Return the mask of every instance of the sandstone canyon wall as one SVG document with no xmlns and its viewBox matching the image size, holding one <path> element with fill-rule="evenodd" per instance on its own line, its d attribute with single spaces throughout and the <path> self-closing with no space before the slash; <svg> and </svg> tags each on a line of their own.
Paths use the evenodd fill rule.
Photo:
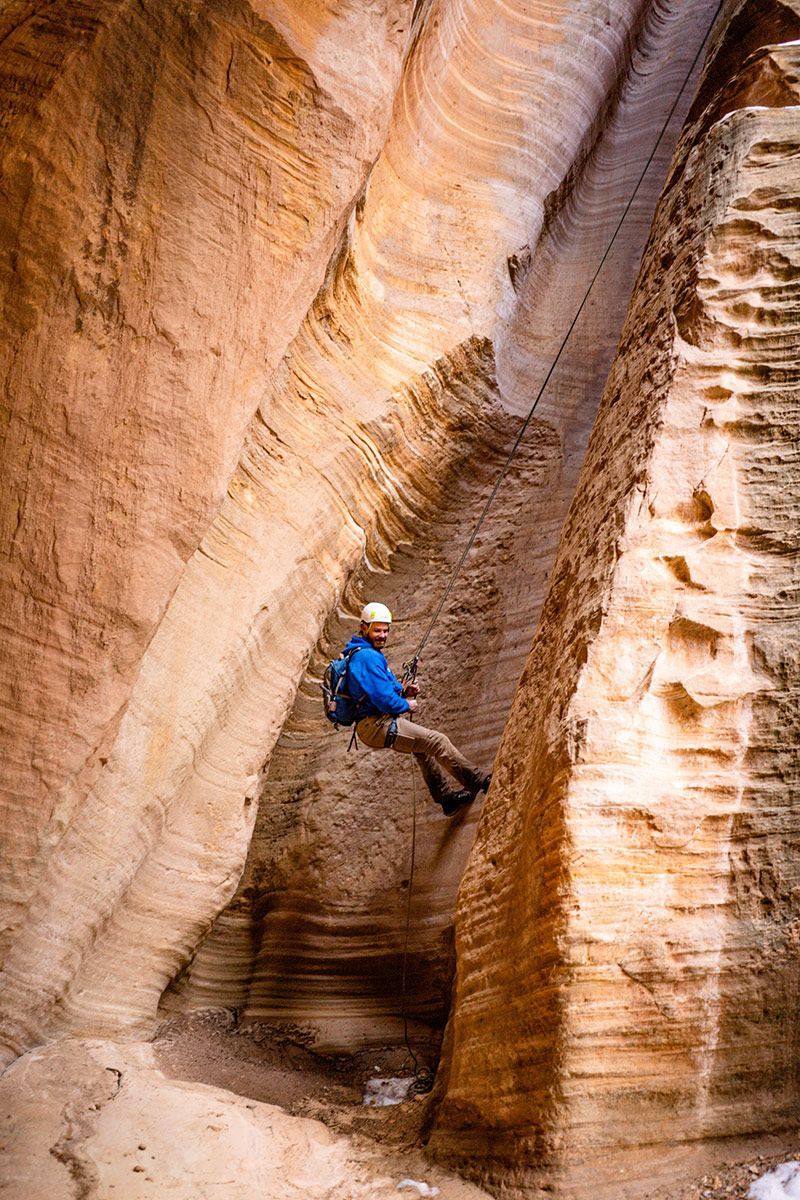
<svg viewBox="0 0 800 1200">
<path fill-rule="evenodd" d="M 183 4 L 171 11 L 128 4 L 11 7 L 3 20 L 9 91 L 7 243 L 11 494 L 6 582 L 14 637 L 5 670 L 12 711 L 5 975 L 8 1054 L 57 1032 L 150 1031 L 162 991 L 189 961 L 240 877 L 268 759 L 329 613 L 358 611 L 358 570 L 403 610 L 411 645 L 552 348 L 634 182 L 711 17 L 709 4 L 508 7 L 477 1 L 420 5 L 412 28 L 408 4 L 328 9 Z M 598 299 L 593 325 L 532 430 L 525 501 L 486 544 L 458 613 L 442 623 L 428 661 L 431 700 L 469 752 L 490 762 L 532 627 L 616 333 L 637 250 L 660 180 L 653 177 Z M 321 775 L 287 787 L 302 803 L 280 808 L 301 850 L 311 839 L 314 871 L 288 879 L 268 849 L 261 912 L 278 887 L 290 908 L 314 911 L 326 890 L 350 934 L 368 994 L 355 1000 L 349 963 L 340 990 L 322 982 L 304 1008 L 397 1012 L 396 986 L 369 962 L 376 941 L 398 958 L 408 827 L 408 776 L 371 762 L 340 804 L 343 744 L 312 735 Z M 420 1000 L 440 1018 L 446 1005 L 452 899 L 471 830 L 455 837 L 439 825 L 429 831 L 432 861 L 454 840 L 449 869 L 418 893 L 439 892 L 421 972 L 435 979 Z M 247 993 L 250 975 L 276 973 L 257 946 L 243 958 L 234 947 L 217 989 L 195 973 L 202 997 L 272 1012 L 274 997 Z M 341 852 L 379 786 L 386 811 L 374 817 L 390 875 L 374 888 L 361 857 Z M 306 952 L 335 959 L 345 945 L 329 912 L 321 952 L 304 929 L 286 987 L 290 1016 L 299 1005 L 293 979 Z M 475 656 L 471 683 L 450 702 L 462 655 Z M 329 805 L 335 832 L 324 855 L 313 840 Z M 413 560 L 405 577 L 386 573 L 398 548 Z M 430 547 L 431 567 L 408 550 L 419 537 Z M 123 102 L 141 90 L 145 114 Z"/>
<path fill-rule="evenodd" d="M 399 756 L 346 755 L 346 737 L 320 727 L 316 680 L 366 598 L 379 595 L 398 611 L 391 660 L 412 654 L 716 12 L 707 0 L 502 5 L 490 0 L 143 3 L 11 3 L 0 16 L 4 146 L 0 240 L 4 304 L 4 691 L 3 1042 L 6 1061 L 53 1036 L 149 1037 L 159 1013 L 220 1005 L 302 1030 L 319 1048 L 351 1049 L 396 1038 L 412 804 L 419 820 L 410 963 L 415 1036 L 435 1053 L 456 982 L 437 1091 L 431 1151 L 509 1196 L 615 1188 L 621 1163 L 638 1195 L 660 1161 L 685 1160 L 699 1139 L 741 1135 L 796 1121 L 796 861 L 790 800 L 796 785 L 796 482 L 797 4 L 730 2 L 723 11 L 698 95 L 668 166 L 693 89 L 687 88 L 510 473 L 425 650 L 426 717 L 488 769 L 501 743 L 489 802 L 456 823 L 431 810 Z M 654 208 L 669 172 L 584 467 L 577 480 Z"/>
<path fill-rule="evenodd" d="M 382 594 L 402 618 L 393 635 L 392 654 L 398 663 L 412 654 L 517 431 L 513 420 L 527 410 L 658 135 L 670 102 L 677 96 L 710 14 L 695 8 L 697 39 L 688 43 L 679 10 L 643 10 L 629 44 L 608 43 L 622 57 L 598 94 L 600 109 L 571 130 L 570 167 L 562 179 L 530 177 L 526 154 L 557 146 L 564 131 L 552 71 L 576 72 L 575 88 L 596 88 L 597 46 L 576 66 L 566 37 L 553 45 L 554 64 L 543 75 L 531 48 L 547 34 L 539 15 L 518 13 L 512 21 L 477 6 L 449 28 L 445 66 L 433 8 L 407 67 L 406 88 L 439 85 L 439 94 L 415 101 L 413 141 L 406 107 L 392 125 L 386 157 L 405 166 L 400 184 L 377 165 L 355 225 L 353 248 L 291 350 L 295 409 L 311 379 L 325 395 L 368 396 L 364 362 L 411 379 L 392 399 L 399 414 L 414 408 L 395 442 L 371 422 L 368 435 L 377 450 L 391 507 L 382 506 L 366 563 L 325 632 L 324 649 L 343 643 L 362 596 Z M 238 1008 L 243 1015 L 305 1023 L 320 1046 L 344 1048 L 398 1036 L 399 993 L 414 795 L 407 762 L 344 755 L 343 740 L 319 730 L 317 682 L 325 654 L 317 656 L 271 763 L 244 877 L 234 900 L 165 1001 L 167 1011 L 212 1003 Z M 663 147 L 624 237 L 530 430 L 487 526 L 426 649 L 423 671 L 434 717 L 477 761 L 490 765 L 541 602 L 549 568 L 621 320 L 623 299 L 668 158 Z M 421 838 L 412 902 L 410 1011 L 437 1035 L 449 1005 L 454 897 L 476 821 L 447 823 L 419 798 Z M 515 160 L 508 164 L 507 118 L 491 102 L 471 121 L 440 129 L 441 112 L 457 109 L 465 78 L 483 79 L 487 65 L 479 30 L 492 27 L 497 46 L 515 46 L 518 59 L 504 58 L 505 86 L 519 91 Z M 464 174 L 449 175 L 461 136 L 472 140 L 489 128 L 496 158 L 489 167 L 486 146 Z M 388 212 L 393 213 L 394 238 L 380 237 L 386 262 L 361 261 Z M 524 197 L 534 216 L 507 235 L 503 252 L 484 250 L 518 213 Z M 419 376 L 414 354 L 426 358 L 452 341 L 458 344 Z M 512 169 L 510 200 L 499 207 L 495 175 Z M 444 219 L 457 225 L 442 241 L 420 241 L 419 229 L 441 232 Z M 417 426 L 425 440 L 410 458 L 401 450 Z M 593 16 L 585 30 L 608 39 L 608 27 Z M 419 130 L 429 127 L 441 145 L 435 156 Z M 403 338 L 385 332 L 388 321 L 408 326 Z M 488 285 L 498 297 L 494 313 L 481 292 Z M 369 304 L 363 275 L 383 303 Z M 317 413 L 306 422 L 312 438 L 320 421 Z"/>
<path fill-rule="evenodd" d="M 433 1148 L 508 1194 L 538 1195 L 543 1187 L 586 1195 L 633 1193 L 703 1156 L 705 1140 L 773 1132 L 798 1125 L 798 775 L 798 398 L 798 11 L 794 6 L 741 5 L 715 42 L 659 208 L 556 561 L 540 624 L 502 740 L 492 789 L 459 898 L 456 932 L 457 977 Z"/>
<path fill-rule="evenodd" d="M 271 21 L 250 4 L 117 4 L 7 5 L 0 19 L 4 90 L 2 235 L 5 494 L 4 504 L 3 609 L 8 635 L 4 657 L 4 791 L 3 941 L 9 975 L 46 1009 L 73 979 L 83 954 L 100 936 L 162 831 L 169 802 L 161 793 L 161 741 L 184 736 L 170 724 L 174 703 L 166 692 L 155 698 L 162 714 L 147 732 L 140 796 L 130 803 L 103 782 L 142 661 L 186 566 L 222 501 L 269 371 L 279 360 L 324 278 L 325 266 L 384 136 L 405 41 L 404 11 L 372 6 L 348 14 L 345 36 L 336 36 L 338 17 L 311 9 L 289 47 L 276 13 Z M 219 829 L 222 845 L 204 852 L 210 866 L 204 884 L 215 897 L 238 865 L 248 835 L 240 800 Z M 186 870 L 203 874 L 194 843 Z M 47 966 L 38 981 L 29 974 L 38 959 Z M 358 63 L 339 41 L 358 43 Z"/>
</svg>

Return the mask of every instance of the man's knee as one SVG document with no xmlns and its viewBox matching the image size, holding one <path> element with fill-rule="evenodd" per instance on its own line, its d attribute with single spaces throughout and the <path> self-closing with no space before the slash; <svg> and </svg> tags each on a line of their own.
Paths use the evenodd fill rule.
<svg viewBox="0 0 800 1200">
<path fill-rule="evenodd" d="M 418 739 L 425 753 L 437 758 L 443 755 L 448 756 L 454 749 L 448 738 L 443 734 L 437 730 L 429 729 L 419 729 Z"/>
</svg>

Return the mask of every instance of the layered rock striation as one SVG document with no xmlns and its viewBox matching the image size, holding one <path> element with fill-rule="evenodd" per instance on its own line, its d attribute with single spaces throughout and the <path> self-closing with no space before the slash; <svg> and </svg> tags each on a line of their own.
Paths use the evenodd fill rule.
<svg viewBox="0 0 800 1200">
<path fill-rule="evenodd" d="M 537 634 L 503 736 L 490 795 L 459 897 L 456 931 L 457 978 L 432 1149 L 508 1195 L 636 1195 L 711 1155 L 736 1154 L 736 1139 L 796 1127 L 800 1113 L 795 1054 L 799 860 L 796 806 L 798 706 L 798 301 L 798 7 L 730 4 L 716 38 L 659 207 L 556 561 Z"/>
<path fill-rule="evenodd" d="M 8 107 L 5 221 L 9 422 L 6 691 L 10 722 L 4 1034 L 8 1056 L 62 1031 L 108 1034 L 149 1032 L 164 988 L 182 972 L 187 1004 L 239 997 L 254 1012 L 315 1010 L 397 1013 L 388 979 L 401 937 L 407 818 L 386 820 L 385 855 L 395 867 L 377 899 L 360 885 L 361 859 L 338 849 L 361 827 L 365 796 L 386 765 L 370 766 L 313 872 L 292 866 L 322 810 L 309 820 L 310 799 L 340 773 L 343 752 L 318 735 L 292 789 L 306 796 L 281 870 L 269 845 L 248 866 L 260 880 L 237 927 L 252 949 L 222 949 L 208 978 L 184 971 L 241 876 L 267 764 L 329 615 L 357 612 L 359 588 L 393 568 L 419 534 L 434 559 L 400 575 L 396 596 L 421 626 L 479 504 L 478 490 L 503 452 L 487 421 L 511 438 L 564 321 L 651 146 L 711 15 L 710 4 L 652 5 L 616 0 L 598 12 L 566 0 L 550 7 L 460 3 L 350 5 L 333 15 L 325 5 L 182 4 L 171 10 L 119 2 L 96 7 L 12 5 L 1 18 Z M 616 333 L 645 221 L 661 181 L 654 170 L 577 348 L 531 433 L 525 501 L 485 543 L 501 558 L 524 547 L 528 568 L 497 567 L 503 603 L 478 588 L 430 644 L 431 699 L 467 750 L 489 763 L 538 607 Z M 324 893 L 329 935 L 274 965 L 272 933 L 262 938 L 263 910 L 285 881 L 287 910 L 310 910 Z M 462 838 L 437 897 L 420 1008 L 440 1018 L 446 1002 L 450 903 L 467 846 Z M 454 671 L 445 656 L 460 647 L 502 666 L 448 709 Z M 336 937 L 337 888 L 346 885 L 348 942 Z M 503 629 L 488 636 L 480 620 L 489 613 Z M 347 983 L 356 960 L 359 995 Z M 423 852 L 435 860 L 438 831 Z M 325 977 L 341 980 L 327 999 Z"/>
<path fill-rule="evenodd" d="M 383 142 L 406 37 L 409 5 L 349 9 L 345 34 L 364 50 L 366 64 L 357 69 L 343 49 L 342 18 L 307 7 L 301 29 L 291 30 L 264 6 L 230 3 L 162 5 L 112 0 L 94 5 L 12 3 L 0 15 L 3 153 L 0 247 L 4 331 L 2 350 L 4 464 L 2 603 L 4 618 L 3 689 L 4 833 L 2 944 L 11 950 L 11 988 L 38 958 L 49 963 L 34 990 L 58 997 L 130 881 L 161 818 L 159 740 L 170 726 L 168 694 L 157 697 L 163 719 L 149 730 L 144 804 L 129 814 L 114 787 L 101 802 L 87 800 L 104 776 L 144 656 L 185 568 L 223 499 L 264 384 L 312 302 L 355 198 Z M 233 867 L 226 853 L 206 879 L 212 895 Z M 29 946 L 25 968 L 13 966 L 17 936 Z M 66 909 L 82 934 L 53 928 Z"/>
<path fill-rule="evenodd" d="M 797 1126 L 798 738 L 798 96 L 799 2 L 728 1 L 673 159 L 667 162 L 690 97 L 684 82 L 716 8 L 706 0 L 501 5 L 487 0 L 153 3 L 14 2 L 0 16 L 3 151 L 0 262 L 3 291 L 3 707 L 2 1030 L 5 1100 L 21 1112 L 10 1132 L 11 1186 L 49 1195 L 114 1187 L 224 1188 L 231 1163 L 242 1197 L 280 1188 L 379 1194 L 343 1143 L 226 1094 L 164 1080 L 148 1047 L 119 1041 L 151 1034 L 158 1014 L 221 1004 L 243 1018 L 281 1023 L 317 1049 L 351 1049 L 398 1040 L 403 1007 L 418 1045 L 435 1054 L 455 989 L 432 1113 L 430 1151 L 505 1196 L 643 1194 L 665 1175 L 735 1151 L 737 1139 Z M 316 690 L 323 665 L 373 595 L 397 609 L 392 661 L 410 657 L 435 615 L 422 666 L 427 722 L 441 726 L 482 766 L 497 765 L 486 809 L 447 823 L 400 756 L 346 752 L 346 738 L 322 725 Z M 438 603 L 666 119 L 668 130 L 442 613 Z M 582 470 L 583 458 L 655 200 L 667 179 Z M 204 1141 L 222 1135 L 202 1162 L 169 1158 L 176 1136 Z"/>
<path fill-rule="evenodd" d="M 568 33 L 579 14 L 563 10 L 564 28 L 552 51 L 559 69 L 575 72 L 575 88 L 598 89 L 607 113 L 607 135 L 598 141 L 598 114 L 571 127 L 565 155 L 550 71 L 541 79 L 531 47 L 546 31 L 534 13 L 488 17 L 483 5 L 458 14 L 433 6 L 414 44 L 386 150 L 376 165 L 340 259 L 295 342 L 270 408 L 273 431 L 286 412 L 306 414 L 282 435 L 288 449 L 307 456 L 325 417 L 315 399 L 320 393 L 358 415 L 365 468 L 340 449 L 335 428 L 325 439 L 324 471 L 369 539 L 366 558 L 323 635 L 327 653 L 344 641 L 365 596 L 380 594 L 400 616 L 391 655 L 398 664 L 413 653 L 518 430 L 516 418 L 527 411 L 665 119 L 664 79 L 676 97 L 692 57 L 677 12 L 619 13 L 629 24 L 626 38 L 591 18 L 586 37 L 600 38 L 618 67 L 608 74 L 595 53 L 567 67 Z M 346 739 L 319 729 L 317 682 L 324 657 L 314 663 L 271 763 L 244 877 L 232 904 L 165 1000 L 166 1009 L 225 1003 L 248 1016 L 303 1024 L 320 1046 L 341 1049 L 398 1037 L 414 794 L 407 761 L 345 752 Z M 443 726 L 476 761 L 490 765 L 544 591 L 545 579 L 617 332 L 599 325 L 620 302 L 620 282 L 632 270 L 641 207 L 579 336 L 526 438 L 524 449 L 425 652 L 422 669 L 428 703 L 421 718 Z M 453 900 L 477 816 L 450 828 L 419 789 L 420 847 L 412 895 L 407 1010 L 438 1030 L 449 1005 Z M 492 27 L 492 46 L 514 46 L 514 59 L 503 58 L 502 88 L 516 96 L 513 115 L 485 101 L 478 117 L 440 124 L 441 114 L 455 110 L 465 81 L 483 78 L 488 65 L 479 31 Z M 331 512 L 321 506 L 293 552 L 332 545 Z M 531 181 L 526 160 L 532 144 L 551 149 L 560 172 Z M 481 152 L 452 172 L 461 131 Z M 393 410 L 403 419 L 403 434 L 390 444 L 380 432 Z M 263 525 L 258 538 L 268 555 L 273 536 Z M 698 32 L 709 15 L 697 7 L 691 14 Z M 452 343 L 426 372 L 418 367 Z"/>
</svg>

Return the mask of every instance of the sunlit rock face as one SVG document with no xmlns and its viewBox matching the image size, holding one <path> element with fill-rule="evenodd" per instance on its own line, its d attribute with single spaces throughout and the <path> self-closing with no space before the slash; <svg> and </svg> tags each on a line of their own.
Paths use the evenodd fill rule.
<svg viewBox="0 0 800 1200">
<path fill-rule="evenodd" d="M 799 422 L 797 280 L 800 276 L 798 78 L 800 22 L 797 5 L 730 5 L 673 162 L 558 553 L 542 617 L 500 746 L 494 781 L 459 898 L 456 928 L 457 977 L 432 1149 L 510 1196 L 638 1194 L 698 1160 L 710 1141 L 795 1127 L 800 1113 L 796 1066 L 798 886 L 797 737 L 800 726 L 798 634 Z"/>
<path fill-rule="evenodd" d="M 687 1165 L 700 1142 L 796 1125 L 796 938 L 797 548 L 798 4 L 729 4 L 669 174 L 625 328 L 621 328 L 637 260 L 692 89 L 680 90 L 717 6 L 713 3 L 457 2 L 82 4 L 8 4 L 0 17 L 3 147 L 0 242 L 5 479 L 3 513 L 3 1052 L 6 1059 L 55 1035 L 149 1035 L 157 1013 L 223 1003 L 245 1018 L 280 1019 L 322 1048 L 350 1049 L 398 1037 L 402 952 L 408 936 L 406 1009 L 419 1045 L 435 1047 L 456 981 L 430 1149 L 509 1195 L 646 1190 L 657 1172 Z M 410 657 L 434 617 L 422 660 L 423 715 L 488 770 L 503 737 L 486 811 L 446 822 L 400 756 L 346 752 L 347 737 L 322 725 L 316 680 L 367 597 L 396 609 L 391 661 Z M 494 504 L 441 612 L 444 589 L 677 96 L 677 111 Z M 119 1058 L 166 1112 L 172 1100 L 144 1050 L 67 1044 L 58 1121 L 77 1081 L 106 1106 Z M 87 1134 L 104 1185 L 119 1169 L 98 1121 Z M 234 1105 L 232 1147 L 262 1141 L 261 1122 Z M 63 1159 L 44 1157 L 42 1194 L 79 1159 L 63 1135 Z M 19 1063 L 12 1090 L 48 1076 L 47 1054 Z M 620 328 L 623 333 L 577 492 L 576 481 Z M 476 830 L 454 938 L 454 900 Z M 341 1185 L 344 1160 L 333 1150 L 331 1186 Z"/>
<path fill-rule="evenodd" d="M 21 1057 L 0 1080 L 0 1101 L 7 1116 L 2 1175 L 6 1194 L 35 1200 L 61 1200 L 79 1194 L 89 1200 L 118 1193 L 130 1198 L 167 1194 L 187 1199 L 217 1190 L 240 1200 L 266 1195 L 281 1200 L 301 1193 L 313 1197 L 330 1195 L 330 1188 L 345 1186 L 349 1176 L 346 1145 L 316 1122 L 290 1117 L 271 1105 L 257 1104 L 230 1092 L 167 1079 L 159 1072 L 151 1045 L 117 1046 L 110 1042 L 68 1040 Z"/>
<path fill-rule="evenodd" d="M 165 987 L 177 979 L 166 1003 L 226 1002 L 233 995 L 245 1012 L 363 1024 L 397 1016 L 397 963 L 403 928 L 411 791 L 408 769 L 379 758 L 356 763 L 311 720 L 306 683 L 265 786 L 269 760 L 319 636 L 338 641 L 369 586 L 401 610 L 397 653 L 413 648 L 599 257 L 710 19 L 710 5 L 580 5 L 409 4 L 251 5 L 221 2 L 206 6 L 15 4 L 0 17 L 6 139 L 2 217 L 8 469 L 4 610 L 11 633 L 3 657 L 7 747 L 4 1034 L 7 1057 L 57 1032 L 148 1033 Z M 515 473 L 428 645 L 428 720 L 445 726 L 474 758 L 489 766 L 524 655 L 615 340 L 638 250 L 666 166 L 662 148 L 579 333 L 531 426 Z M 441 1023 L 450 987 L 452 900 L 473 828 L 450 832 L 423 809 L 415 914 L 430 913 L 412 939 L 419 1015 Z M 238 884 L 263 788 L 267 797 L 230 946 L 218 928 L 200 955 L 197 948 Z M 359 841 L 367 811 L 386 868 L 373 883 Z M 296 954 L 280 935 L 300 911 Z"/>
<path fill-rule="evenodd" d="M 337 604 L 270 764 L 244 876 L 233 902 L 163 999 L 165 1011 L 224 1003 L 247 1017 L 287 1021 L 325 1048 L 346 1049 L 398 1037 L 414 805 L 410 763 L 395 756 L 346 752 L 347 736 L 320 727 L 318 683 L 325 657 L 351 634 L 363 599 L 380 596 L 398 615 L 388 654 L 397 666 L 414 652 L 556 350 L 646 161 L 711 18 L 708 6 L 637 11 L 618 4 L 615 23 L 565 4 L 550 14 L 477 5 L 431 5 L 414 38 L 388 139 L 331 273 L 261 410 L 253 449 L 207 542 L 210 559 L 193 564 L 170 612 L 177 622 L 164 657 L 170 679 L 213 586 L 219 589 L 216 610 L 234 613 L 247 587 L 251 607 L 271 597 L 251 678 L 254 701 L 237 723 L 256 731 L 296 685 L 277 670 L 282 656 L 298 655 L 317 625 L 302 629 L 313 600 L 319 621 Z M 546 577 L 615 342 L 639 244 L 667 166 L 663 149 L 618 248 L 549 390 L 423 655 L 424 721 L 441 726 L 482 766 L 490 766 L 543 596 Z M 453 902 L 479 810 L 453 823 L 431 806 L 418 779 L 416 861 L 409 922 L 406 1007 L 421 1041 L 436 1039 L 451 999 Z M 258 560 L 244 581 L 237 559 L 243 551 Z M 294 537 L 282 536 L 265 510 L 294 527 Z M 343 594 L 343 562 L 358 568 Z M 575 38 L 594 48 L 576 60 Z"/>
<path fill-rule="evenodd" d="M 175 724 L 176 692 L 187 667 L 157 697 L 138 740 L 136 797 L 105 785 L 119 728 L 148 647 L 185 568 L 219 508 L 270 370 L 278 363 L 324 278 L 326 264 L 384 138 L 408 30 L 409 3 L 349 5 L 345 18 L 305 4 L 302 28 L 288 28 L 281 12 L 230 0 L 207 4 L 12 3 L 0 15 L 3 152 L 0 216 L 4 459 L 3 540 L 3 830 L 2 936 L 13 1002 L 33 1031 L 107 933 L 118 902 L 138 877 L 163 830 L 178 781 L 168 771 L 166 744 L 186 737 Z M 247 833 L 240 800 L 215 835 L 201 817 L 173 832 L 182 845 L 161 853 L 170 862 L 123 939 L 130 947 L 164 940 L 181 871 L 199 881 L 212 907 L 241 864 Z M 120 996 L 129 987 L 114 967 Z"/>
<path fill-rule="evenodd" d="M 456 890 L 474 832 L 476 813 L 452 822 L 433 806 L 410 758 L 349 747 L 350 730 L 336 732 L 321 721 L 320 678 L 326 655 L 334 654 L 358 625 L 341 615 L 331 620 L 272 757 L 244 875 L 235 898 L 162 1002 L 166 1012 L 219 1003 L 238 1010 L 243 1017 L 278 1019 L 304 1025 L 318 1047 L 341 1049 L 397 1041 L 412 836 L 417 829 L 409 927 L 408 1008 L 410 1016 L 440 1031 L 447 1012 L 452 974 L 452 916 Z M 368 429 L 388 479 L 401 477 L 409 450 L 424 469 L 404 490 L 405 545 L 391 557 L 391 579 L 370 559 L 347 588 L 344 607 L 358 610 L 358 596 L 382 594 L 398 616 L 387 653 L 400 671 L 440 599 L 459 553 L 465 519 L 477 519 L 520 423 L 499 405 L 491 342 L 473 339 L 411 384 L 395 407 L 397 426 L 376 422 Z M 508 630 L 532 614 L 533 600 L 519 613 L 514 579 L 540 538 L 534 509 L 519 502 L 520 491 L 541 489 L 559 472 L 559 441 L 554 431 L 538 424 L 517 458 L 507 487 L 496 502 L 491 520 L 458 580 L 430 651 L 424 651 L 420 679 L 437 701 L 434 718 L 488 770 L 517 673 L 504 648 Z M 420 1026 L 416 1035 L 426 1040 L 433 1032 Z M 421 703 L 422 721 L 433 706 Z"/>
</svg>

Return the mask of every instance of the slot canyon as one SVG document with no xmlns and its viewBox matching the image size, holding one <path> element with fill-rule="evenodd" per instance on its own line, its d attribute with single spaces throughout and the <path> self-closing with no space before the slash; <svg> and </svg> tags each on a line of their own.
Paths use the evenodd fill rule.
<svg viewBox="0 0 800 1200">
<path fill-rule="evenodd" d="M 0 278 L 2 282 L 2 864 L 0 868 L 0 1194 L 14 1200 L 358 1200 L 438 1194 L 445 1200 L 662 1200 L 747 1195 L 750 1181 L 800 1148 L 800 0 L 9 0 L 0 7 Z M 492 782 L 453 816 L 433 804 L 412 755 L 371 750 L 325 720 L 320 682 L 372 600 L 394 612 L 386 656 L 396 673 L 419 652 L 419 720 L 447 734 Z M 370 1079 L 412 1076 L 416 1083 L 401 1104 L 363 1104 Z"/>
</svg>

